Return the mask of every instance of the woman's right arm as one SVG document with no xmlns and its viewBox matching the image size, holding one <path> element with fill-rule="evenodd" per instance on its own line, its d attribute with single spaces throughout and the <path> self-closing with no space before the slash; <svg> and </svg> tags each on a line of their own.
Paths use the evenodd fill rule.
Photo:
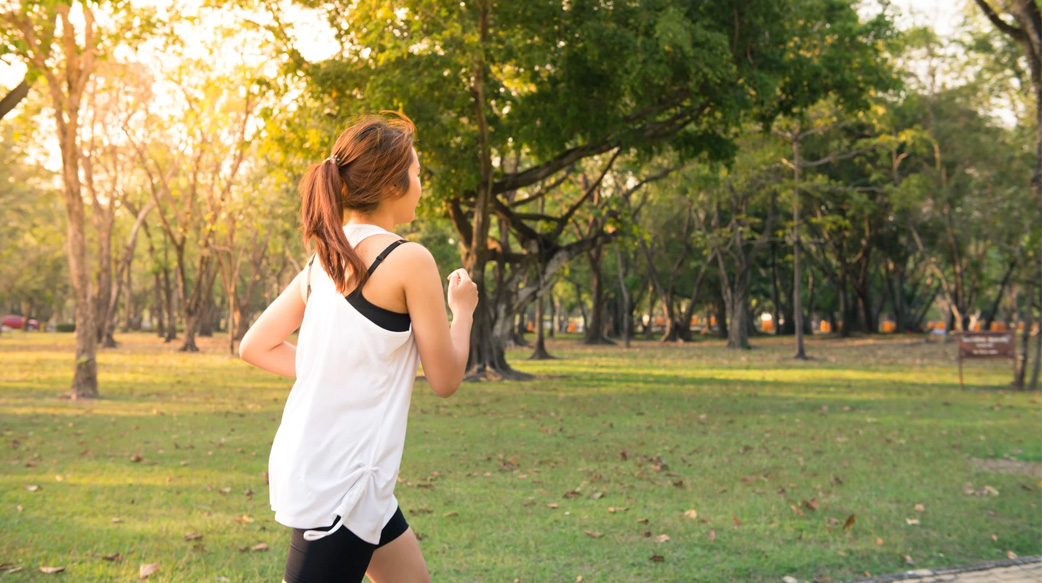
<svg viewBox="0 0 1042 583">
<path fill-rule="evenodd" d="M 469 356 L 470 333 L 473 320 L 473 313 L 477 303 L 477 287 L 464 270 L 460 269 L 451 273 L 448 278 L 448 304 L 453 315 L 451 326 L 445 316 L 445 301 L 442 297 L 442 288 L 436 263 L 431 253 L 420 245 L 409 245 L 401 248 L 408 251 L 403 257 L 405 299 L 425 376 L 435 393 L 442 397 L 449 397 L 456 391 L 462 381 Z"/>
<path fill-rule="evenodd" d="M 266 309 L 245 334 L 239 345 L 239 353 L 242 360 L 265 370 L 288 377 L 295 378 L 295 346 L 285 341 L 302 323 L 305 303 L 302 293 L 302 285 L 306 282 L 303 270 Z"/>
</svg>

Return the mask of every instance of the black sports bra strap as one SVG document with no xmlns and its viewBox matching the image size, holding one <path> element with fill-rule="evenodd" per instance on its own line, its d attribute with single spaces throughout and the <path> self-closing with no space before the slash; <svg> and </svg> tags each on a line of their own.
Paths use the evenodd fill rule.
<svg viewBox="0 0 1042 583">
<path fill-rule="evenodd" d="M 400 239 L 392 243 L 381 252 L 367 270 L 370 277 L 376 269 L 389 254 L 400 245 L 409 242 L 403 239 Z"/>
<path fill-rule="evenodd" d="M 309 300 L 311 289 L 310 277 L 312 265 L 317 255 L 313 255 L 311 259 L 308 263 L 307 284 L 307 288 L 305 304 Z"/>
</svg>

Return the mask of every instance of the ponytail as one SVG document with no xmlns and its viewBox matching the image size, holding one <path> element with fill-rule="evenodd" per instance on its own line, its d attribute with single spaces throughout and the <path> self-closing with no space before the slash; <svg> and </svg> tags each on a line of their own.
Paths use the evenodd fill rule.
<svg viewBox="0 0 1042 583">
<path fill-rule="evenodd" d="M 354 287 L 360 290 L 368 275 L 365 265 L 348 241 L 343 230 L 343 204 L 345 185 L 332 158 L 308 167 L 298 188 L 301 199 L 301 212 L 303 236 L 306 248 L 314 238 L 317 257 L 341 294 L 347 295 L 351 291 L 348 286 L 349 273 L 355 277 Z"/>
<path fill-rule="evenodd" d="M 354 277 L 353 289 L 361 289 L 369 276 L 366 266 L 347 240 L 343 230 L 344 210 L 366 213 L 374 212 L 385 198 L 406 194 L 410 183 L 408 171 L 411 164 L 415 125 L 403 114 L 383 111 L 391 117 L 368 116 L 361 119 L 342 133 L 334 145 L 332 155 L 324 161 L 308 167 L 299 185 L 303 238 L 306 247 L 314 239 L 318 258 L 341 294 L 349 294 L 348 277 Z"/>
</svg>

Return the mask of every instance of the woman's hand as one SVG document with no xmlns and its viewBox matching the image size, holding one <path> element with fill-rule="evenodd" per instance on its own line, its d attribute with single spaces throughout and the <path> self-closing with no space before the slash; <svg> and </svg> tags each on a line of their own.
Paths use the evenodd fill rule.
<svg viewBox="0 0 1042 583">
<path fill-rule="evenodd" d="M 448 280 L 447 301 L 454 318 L 463 315 L 472 315 L 477 305 L 478 299 L 477 287 L 465 269 L 461 268 L 449 273 Z"/>
</svg>

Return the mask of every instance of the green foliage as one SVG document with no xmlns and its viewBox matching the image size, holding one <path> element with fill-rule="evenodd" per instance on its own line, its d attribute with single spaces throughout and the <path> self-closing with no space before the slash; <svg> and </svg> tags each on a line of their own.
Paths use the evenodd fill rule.
<svg viewBox="0 0 1042 583">
<path fill-rule="evenodd" d="M 32 306 L 33 314 L 37 319 L 63 304 L 70 288 L 67 276 L 68 266 L 64 250 L 65 231 L 65 215 L 60 192 L 53 176 L 26 159 L 25 151 L 30 148 L 29 133 L 21 124 L 4 122 L 0 139 L 0 308 L 5 313 L 13 307 L 20 311 L 26 306 Z"/>
</svg>

